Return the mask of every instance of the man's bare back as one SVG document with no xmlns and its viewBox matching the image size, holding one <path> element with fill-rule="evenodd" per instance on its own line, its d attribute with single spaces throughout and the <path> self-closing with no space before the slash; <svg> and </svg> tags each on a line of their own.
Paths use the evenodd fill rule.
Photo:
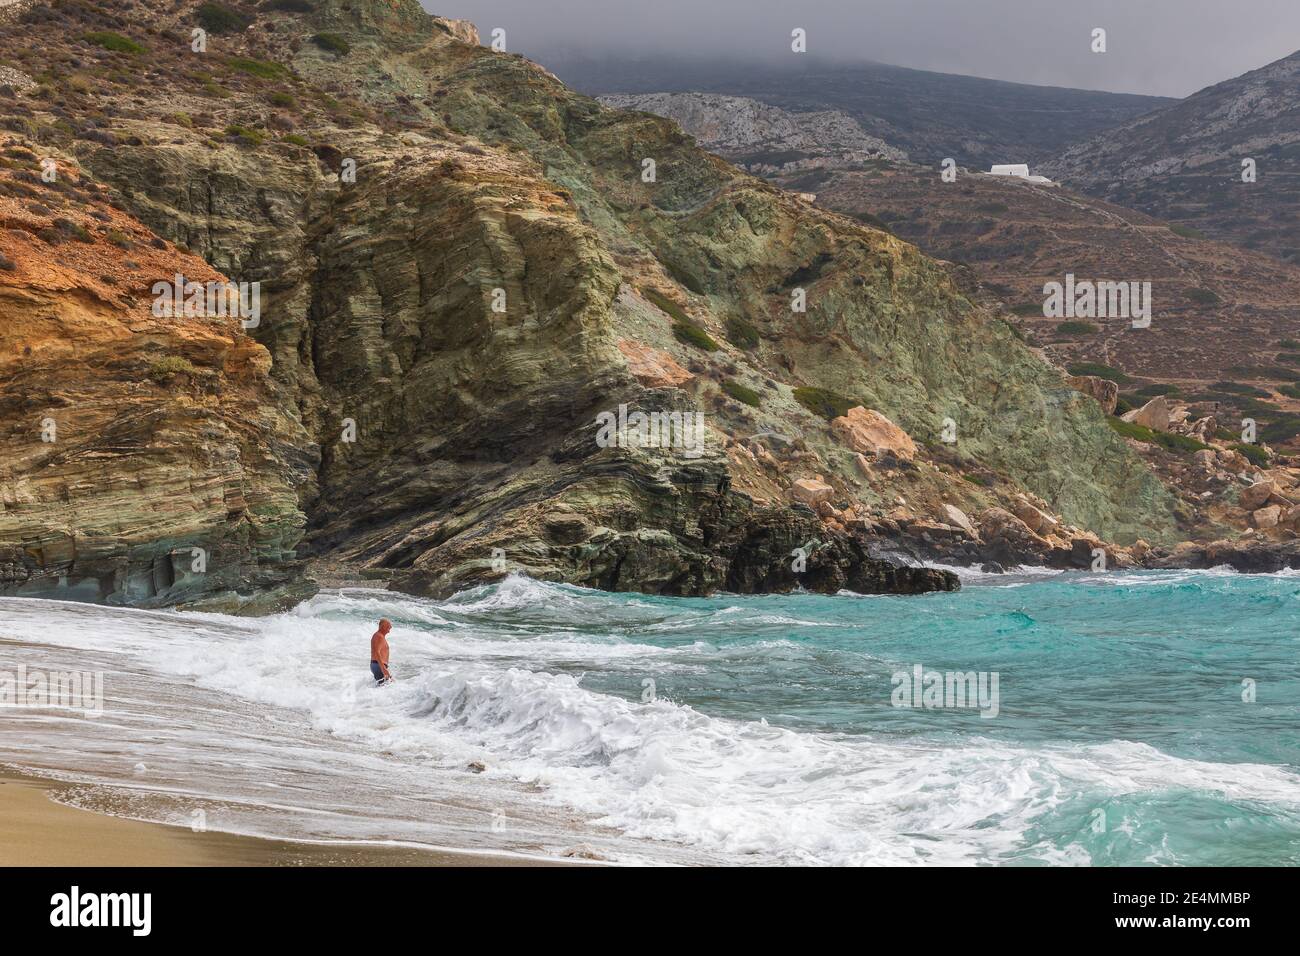
<svg viewBox="0 0 1300 956">
<path fill-rule="evenodd" d="M 389 659 L 389 645 L 386 637 L 392 626 L 390 621 L 382 618 L 379 624 L 379 628 L 371 638 L 371 671 L 375 678 L 376 682 L 382 684 L 393 679 L 388 667 Z"/>
</svg>

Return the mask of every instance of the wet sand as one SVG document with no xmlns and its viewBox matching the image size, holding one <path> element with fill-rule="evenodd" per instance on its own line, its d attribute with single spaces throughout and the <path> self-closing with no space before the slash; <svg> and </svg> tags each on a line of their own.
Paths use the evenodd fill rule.
<svg viewBox="0 0 1300 956">
<path fill-rule="evenodd" d="M 50 798 L 71 785 L 32 776 L 9 774 L 0 775 L 0 866 L 493 866 L 548 865 L 542 861 L 438 850 L 289 842 L 215 832 L 195 832 L 189 829 L 123 819 L 62 805 Z"/>
</svg>

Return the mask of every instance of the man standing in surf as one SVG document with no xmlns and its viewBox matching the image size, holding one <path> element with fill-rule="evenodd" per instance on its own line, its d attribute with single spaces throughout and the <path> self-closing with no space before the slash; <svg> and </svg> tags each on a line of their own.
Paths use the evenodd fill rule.
<svg viewBox="0 0 1300 956">
<path fill-rule="evenodd" d="M 391 622 L 387 619 L 381 619 L 379 623 L 379 629 L 372 635 L 370 668 L 378 685 L 386 684 L 393 679 L 388 667 L 389 655 L 389 647 L 386 636 L 392 627 Z"/>
</svg>

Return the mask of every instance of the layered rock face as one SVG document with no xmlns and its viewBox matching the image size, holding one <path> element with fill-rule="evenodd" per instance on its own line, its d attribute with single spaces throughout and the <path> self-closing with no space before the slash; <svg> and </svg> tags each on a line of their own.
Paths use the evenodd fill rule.
<svg viewBox="0 0 1300 956">
<path fill-rule="evenodd" d="M 1173 520 L 1159 485 L 1106 425 L 1098 408 L 1023 347 L 1004 323 L 968 302 L 945 269 L 892 237 L 817 210 L 699 150 L 672 122 L 601 107 L 522 58 L 473 46 L 412 1 L 317 0 L 311 13 L 239 8 L 248 28 L 210 36 L 207 53 L 195 54 L 187 43 L 197 4 L 138 3 L 154 26 L 140 33 L 124 17 L 80 8 L 29 15 L 36 43 L 124 85 L 166 79 L 166 97 L 139 103 L 70 81 L 39 97 L 10 97 L 25 136 L 67 150 L 149 228 L 238 281 L 262 283 L 259 368 L 212 397 L 194 426 L 206 441 L 221 433 L 233 400 L 245 444 L 222 445 L 221 461 L 255 475 L 281 537 L 251 538 L 245 585 L 293 550 L 291 526 L 308 516 L 303 552 L 320 572 L 370 576 L 415 593 L 443 594 L 515 571 L 601 588 L 674 594 L 793 589 L 917 592 L 956 586 L 950 573 L 895 566 L 884 558 L 890 528 L 872 521 L 898 496 L 975 515 L 1029 488 L 1069 520 L 1114 537 L 1168 538 Z M 832 420 L 859 406 L 892 422 L 917 450 L 915 460 L 870 463 Z M 136 438 L 106 470 L 107 481 L 127 480 L 154 449 Z M 10 538 L 27 542 L 59 522 L 49 506 Z M 814 508 L 797 497 L 796 484 L 815 479 L 831 490 Z M 141 529 L 157 554 L 177 549 L 174 531 Z M 71 135 L 49 122 L 49 98 L 78 121 Z M 86 40 L 89 31 L 125 35 L 144 52 Z M 56 336 L 79 351 L 92 333 L 65 327 Z M 115 380 L 98 368 L 81 372 L 110 393 Z M 206 514 L 208 492 L 191 489 L 187 507 Z M 173 262 L 142 262 L 141 273 L 177 271 Z M 180 435 L 174 453 L 206 447 Z M 173 600 L 166 586 L 140 600 Z M 121 404 L 153 400 L 137 388 Z M 3 52 L 27 65 L 16 43 Z"/>
<path fill-rule="evenodd" d="M 39 193 L 12 169 L 0 170 L 0 552 L 0 593 L 150 606 L 181 604 L 233 611 L 281 606 L 310 592 L 293 553 L 305 525 L 296 488 L 314 481 L 315 449 L 269 376 L 270 354 L 242 331 L 238 318 L 158 317 L 153 314 L 151 284 L 178 271 L 197 284 L 224 280 L 200 259 L 177 251 L 109 202 L 102 187 L 78 175 L 72 163 L 55 161 L 52 187 Z M 36 157 L 11 138 L 0 150 L 11 166 Z"/>
</svg>

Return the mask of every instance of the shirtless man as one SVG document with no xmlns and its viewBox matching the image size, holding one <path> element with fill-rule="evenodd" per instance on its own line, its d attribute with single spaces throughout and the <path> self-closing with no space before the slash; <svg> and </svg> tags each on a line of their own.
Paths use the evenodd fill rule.
<svg viewBox="0 0 1300 956">
<path fill-rule="evenodd" d="M 389 655 L 389 647 L 386 636 L 392 628 L 391 622 L 387 619 L 381 619 L 378 631 L 371 637 L 371 654 L 370 669 L 375 678 L 377 684 L 385 684 L 393 679 L 388 667 Z"/>
</svg>

